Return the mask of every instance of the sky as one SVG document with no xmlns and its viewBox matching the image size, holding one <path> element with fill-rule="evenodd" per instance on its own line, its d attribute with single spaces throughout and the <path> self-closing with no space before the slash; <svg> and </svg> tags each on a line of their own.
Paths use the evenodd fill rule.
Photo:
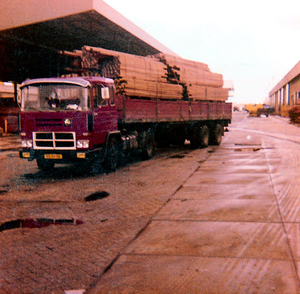
<svg viewBox="0 0 300 294">
<path fill-rule="evenodd" d="M 206 63 L 212 72 L 222 73 L 224 80 L 232 81 L 235 89 L 234 96 L 229 99 L 235 103 L 260 103 L 267 102 L 270 90 L 300 61 L 300 0 L 254 0 L 250 1 L 230 0 L 155 0 L 148 1 L 134 0 L 103 0 L 108 4 L 136 25 L 183 58 Z"/>
</svg>

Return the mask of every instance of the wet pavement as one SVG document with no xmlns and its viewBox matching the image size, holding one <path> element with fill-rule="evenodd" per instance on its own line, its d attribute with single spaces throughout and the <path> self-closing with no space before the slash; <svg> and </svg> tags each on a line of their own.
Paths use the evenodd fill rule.
<svg viewBox="0 0 300 294">
<path fill-rule="evenodd" d="M 261 136 L 245 130 L 239 131 L 233 127 L 221 146 L 186 180 L 180 188 L 152 219 L 148 226 L 121 252 L 119 257 L 108 271 L 88 293 L 296 293 L 300 293 L 299 281 L 300 263 L 299 239 L 300 202 L 298 194 L 300 181 L 298 161 L 288 167 L 284 165 L 289 162 L 282 159 L 281 152 L 290 152 L 298 155 L 298 151 L 294 152 L 286 142 L 275 142 L 271 137 Z M 286 177 L 286 172 L 290 172 L 290 177 Z"/>
<path fill-rule="evenodd" d="M 77 226 L 48 226 L 47 235 L 41 230 L 20 229 L 0 232 L 1 242 L 5 243 L 3 253 L 7 260 L 14 260 L 13 276 L 6 279 L 1 293 L 68 293 L 60 289 L 79 289 L 75 293 L 205 293 L 300 293 L 300 200 L 299 196 L 300 174 L 300 129 L 281 118 L 247 118 L 241 115 L 239 119 L 233 122 L 225 136 L 221 146 L 188 152 L 181 158 L 156 159 L 132 165 L 109 175 L 91 178 L 84 188 L 91 194 L 93 186 L 111 192 L 102 201 L 80 202 L 76 190 L 85 183 L 80 179 L 72 179 L 70 183 L 57 181 L 54 186 L 49 186 L 49 191 L 42 192 L 42 188 L 37 188 L 38 194 L 30 196 L 30 191 L 14 196 L 19 206 L 13 207 L 12 200 L 5 200 L 8 209 L 1 211 L 1 220 L 29 216 L 67 217 L 71 219 L 75 215 L 85 223 Z M 68 192 L 73 198 L 64 198 L 58 193 L 71 184 Z M 37 283 L 46 285 L 37 292 Z M 19 291 L 21 284 L 26 291 Z M 12 252 L 16 258 L 8 257 Z M 12 285 L 18 282 L 18 288 Z"/>
</svg>

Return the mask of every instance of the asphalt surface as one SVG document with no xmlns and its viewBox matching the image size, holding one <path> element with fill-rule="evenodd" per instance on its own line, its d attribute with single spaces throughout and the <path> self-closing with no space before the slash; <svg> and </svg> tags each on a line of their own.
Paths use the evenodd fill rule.
<svg viewBox="0 0 300 294">
<path fill-rule="evenodd" d="M 105 191 L 113 191 L 109 183 L 116 181 L 113 193 L 105 199 L 88 204 L 66 200 L 67 205 L 62 207 L 57 192 L 70 183 L 57 181 L 58 188 L 50 188 L 58 202 L 51 202 L 48 197 L 50 192 L 37 194 L 42 197 L 43 205 L 25 189 L 20 196 L 13 190 L 0 194 L 2 208 L 0 214 L 2 221 L 17 220 L 48 215 L 50 220 L 73 219 L 84 220 L 83 224 L 64 226 L 51 226 L 32 229 L 27 227 L 3 230 L 0 234 L 2 249 L 0 279 L 1 293 L 203 293 L 300 293 L 299 275 L 300 271 L 300 227 L 299 174 L 300 152 L 300 128 L 289 124 L 288 120 L 275 117 L 250 118 L 238 113 L 225 136 L 221 146 L 177 154 L 166 161 L 162 158 L 136 163 L 111 174 L 90 179 L 87 189 L 92 192 L 91 185 L 102 185 Z M 107 247 L 103 242 L 108 242 L 116 229 L 121 227 L 117 237 Z M 74 188 L 69 194 L 76 195 L 76 185 L 84 182 L 72 179 Z M 127 206 L 118 198 L 125 195 L 131 199 Z M 105 206 L 111 196 L 112 206 Z M 52 209 L 55 213 L 44 214 Z M 14 201 L 9 199 L 15 195 Z"/>
</svg>

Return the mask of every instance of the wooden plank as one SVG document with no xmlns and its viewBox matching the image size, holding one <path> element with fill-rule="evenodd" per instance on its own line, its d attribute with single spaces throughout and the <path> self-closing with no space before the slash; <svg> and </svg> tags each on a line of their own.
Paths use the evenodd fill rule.
<svg viewBox="0 0 300 294">
<path fill-rule="evenodd" d="M 167 64 L 171 67 L 179 67 L 179 68 L 183 67 L 187 67 L 191 68 L 194 67 L 200 70 L 204 70 L 209 71 L 209 68 L 207 64 L 190 60 L 175 56 L 170 55 L 168 54 L 160 53 L 153 56 L 161 61 Z"/>
<path fill-rule="evenodd" d="M 125 93 L 129 96 L 147 97 L 152 98 L 167 99 L 171 99 L 182 100 L 182 93 L 183 89 L 181 85 L 162 83 L 155 82 L 144 80 L 133 79 L 131 80 L 127 80 L 127 84 L 125 86 Z"/>
<path fill-rule="evenodd" d="M 206 86 L 207 96 L 207 100 L 214 101 L 226 101 L 228 98 L 228 89 L 223 88 L 207 87 Z"/>
<path fill-rule="evenodd" d="M 206 94 L 206 87 L 204 86 L 192 85 L 188 85 L 187 88 L 188 94 L 190 99 L 193 100 L 205 100 L 207 99 Z"/>
</svg>

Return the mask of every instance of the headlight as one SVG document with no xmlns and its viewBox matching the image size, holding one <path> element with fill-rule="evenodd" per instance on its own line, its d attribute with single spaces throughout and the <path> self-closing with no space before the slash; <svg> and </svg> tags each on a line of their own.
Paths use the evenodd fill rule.
<svg viewBox="0 0 300 294">
<path fill-rule="evenodd" d="M 32 148 L 33 144 L 32 146 L 32 140 L 21 140 L 21 147 L 24 148 Z"/>
<path fill-rule="evenodd" d="M 66 118 L 64 121 L 64 125 L 67 126 L 71 126 L 72 124 L 72 120 L 70 118 Z"/>
<path fill-rule="evenodd" d="M 89 140 L 78 140 L 77 143 L 77 148 L 89 148 Z"/>
</svg>

